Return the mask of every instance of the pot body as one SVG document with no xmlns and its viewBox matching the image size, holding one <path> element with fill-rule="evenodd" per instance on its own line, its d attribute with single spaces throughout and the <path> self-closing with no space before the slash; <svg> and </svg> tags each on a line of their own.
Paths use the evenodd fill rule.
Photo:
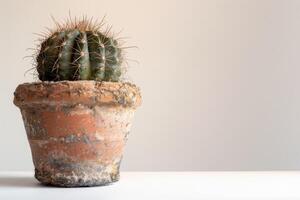
<svg viewBox="0 0 300 200">
<path fill-rule="evenodd" d="M 124 147 L 130 130 L 131 124 L 135 109 L 141 103 L 141 99 L 139 89 L 134 85 L 127 83 L 120 83 L 85 81 L 64 81 L 62 82 L 47 82 L 19 85 L 15 92 L 15 97 L 14 102 L 21 110 L 22 115 L 27 135 L 31 149 L 33 162 L 35 167 L 35 176 L 41 183 L 59 186 L 68 187 L 88 186 L 105 185 L 119 180 L 119 169 Z"/>
</svg>

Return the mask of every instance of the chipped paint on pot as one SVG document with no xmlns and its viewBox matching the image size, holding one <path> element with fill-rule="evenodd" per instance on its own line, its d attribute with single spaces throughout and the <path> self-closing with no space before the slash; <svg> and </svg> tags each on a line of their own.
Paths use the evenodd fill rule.
<svg viewBox="0 0 300 200">
<path fill-rule="evenodd" d="M 141 98 L 139 90 L 135 85 L 128 83 L 96 82 L 94 81 L 63 81 L 61 82 L 44 82 L 19 85 L 16 90 L 14 102 L 21 110 L 22 115 L 27 135 L 31 149 L 33 161 L 35 168 L 35 176 L 41 183 L 65 187 L 90 186 L 105 185 L 119 180 L 119 169 L 124 147 L 131 127 L 131 123 L 135 110 L 141 103 Z"/>
</svg>

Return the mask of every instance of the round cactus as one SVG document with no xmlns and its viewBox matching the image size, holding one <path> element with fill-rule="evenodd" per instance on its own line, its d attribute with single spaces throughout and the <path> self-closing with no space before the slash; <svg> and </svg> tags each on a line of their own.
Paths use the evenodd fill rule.
<svg viewBox="0 0 300 200">
<path fill-rule="evenodd" d="M 51 32 L 50 36 L 44 39 L 40 46 L 40 50 L 36 58 L 37 64 L 37 70 L 39 79 L 43 81 L 80 80 L 113 81 L 112 82 L 119 81 L 121 74 L 121 66 L 123 58 L 122 53 L 122 49 L 116 39 L 109 35 L 109 31 L 101 32 L 99 26 L 83 19 L 84 20 L 77 21 L 63 25 L 58 24 L 57 30 Z"/>
</svg>

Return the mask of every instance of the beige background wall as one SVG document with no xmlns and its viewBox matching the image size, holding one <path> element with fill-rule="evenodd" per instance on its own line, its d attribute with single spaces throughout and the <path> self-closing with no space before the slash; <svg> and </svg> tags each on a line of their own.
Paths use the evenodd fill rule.
<svg viewBox="0 0 300 200">
<path fill-rule="evenodd" d="M 139 60 L 140 64 L 131 63 L 130 79 L 141 87 L 144 99 L 143 107 L 138 110 L 123 161 L 123 170 L 259 170 L 282 169 L 300 169 L 300 37 L 300 1 L 284 0 L 205 0 L 128 0 L 124 1 L 80 0 L 14 0 L 0 1 L 0 70 L 0 170 L 27 170 L 32 169 L 29 147 L 19 111 L 12 103 L 14 88 L 20 83 L 34 80 L 29 72 L 25 77 L 24 72 L 31 67 L 30 62 L 22 57 L 31 54 L 25 49 L 32 47 L 36 37 L 33 33 L 42 31 L 45 26 L 53 26 L 50 14 L 61 20 L 68 16 L 69 9 L 73 15 L 87 14 L 99 18 L 106 14 L 109 23 L 114 25 L 114 30 L 118 31 L 124 28 L 123 36 L 130 36 L 129 44 L 140 46 L 138 50 L 132 50 L 129 57 Z"/>
</svg>

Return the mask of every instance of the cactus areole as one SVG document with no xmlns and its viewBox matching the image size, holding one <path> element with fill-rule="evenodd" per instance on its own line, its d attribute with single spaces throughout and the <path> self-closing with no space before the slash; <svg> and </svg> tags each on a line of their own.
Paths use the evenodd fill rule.
<svg viewBox="0 0 300 200">
<path fill-rule="evenodd" d="M 36 71 L 41 82 L 20 84 L 15 91 L 14 104 L 20 108 L 31 150 L 35 171 L 35 176 L 42 184 L 66 187 L 91 186 L 105 185 L 119 180 L 119 169 L 125 144 L 127 140 L 135 110 L 141 103 L 141 97 L 139 88 L 133 84 L 121 81 L 122 71 L 123 51 L 119 41 L 110 34 L 110 29 L 101 32 L 101 24 L 94 23 L 90 20 L 83 19 L 70 21 L 64 24 L 58 24 L 56 29 L 41 40 L 36 57 Z"/>
</svg>

